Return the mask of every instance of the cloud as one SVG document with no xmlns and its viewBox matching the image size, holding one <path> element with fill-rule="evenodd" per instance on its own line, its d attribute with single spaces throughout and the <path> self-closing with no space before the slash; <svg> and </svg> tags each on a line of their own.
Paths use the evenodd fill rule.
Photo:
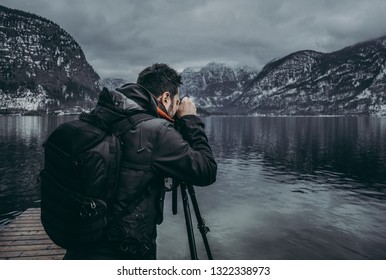
<svg viewBox="0 0 386 280">
<path fill-rule="evenodd" d="M 270 1 L 258 0 L 214 0 L 210 1 L 198 0 L 177 1 L 155 0 L 149 1 L 105 0 L 36 0 L 32 1 L 20 0 L 3 0 L 2 4 L 8 7 L 32 12 L 45 17 L 57 23 L 74 37 L 81 46 L 88 60 L 101 77 L 114 77 L 135 80 L 138 72 L 145 67 L 155 62 L 166 62 L 180 71 L 189 66 L 199 66 L 214 61 L 236 64 L 243 64 L 261 68 L 267 62 L 299 50 L 308 49 L 325 52 L 331 52 L 355 43 L 385 35 L 386 18 L 383 14 L 386 9 L 386 2 L 382 0 L 343 0 L 339 1 L 327 0 L 274 0 Z"/>
</svg>

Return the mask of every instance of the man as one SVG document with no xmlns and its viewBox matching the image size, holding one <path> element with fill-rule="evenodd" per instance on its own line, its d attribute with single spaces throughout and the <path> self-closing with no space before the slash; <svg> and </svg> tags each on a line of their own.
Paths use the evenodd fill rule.
<svg viewBox="0 0 386 280">
<path fill-rule="evenodd" d="M 149 117 L 127 132 L 122 139 L 122 160 L 117 184 L 117 191 L 110 210 L 114 218 L 109 228 L 106 239 L 93 248 L 75 250 L 66 252 L 64 259 L 156 259 L 156 225 L 161 223 L 163 219 L 163 201 L 165 193 L 164 180 L 168 177 L 174 178 L 187 183 L 200 186 L 209 185 L 216 181 L 217 166 L 204 131 L 204 125 L 196 113 L 196 107 L 190 98 L 179 99 L 179 87 L 182 83 L 180 75 L 166 64 L 154 64 L 140 73 L 136 84 L 127 84 L 116 90 L 108 90 L 104 88 L 100 94 L 97 107 L 90 113 L 104 120 L 104 122 L 113 124 L 115 120 L 128 116 L 145 113 Z M 179 127 L 179 131 L 175 130 L 175 125 Z M 135 208 L 132 212 L 126 210 Z"/>
</svg>

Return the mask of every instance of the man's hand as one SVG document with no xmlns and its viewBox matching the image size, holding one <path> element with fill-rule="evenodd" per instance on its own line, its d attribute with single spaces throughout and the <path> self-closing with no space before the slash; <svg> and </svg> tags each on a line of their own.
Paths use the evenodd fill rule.
<svg viewBox="0 0 386 280">
<path fill-rule="evenodd" d="M 197 114 L 197 110 L 195 105 L 192 100 L 188 97 L 184 97 L 181 101 L 179 107 L 177 111 L 177 115 L 179 118 L 184 116 L 187 115 L 195 115 Z"/>
</svg>

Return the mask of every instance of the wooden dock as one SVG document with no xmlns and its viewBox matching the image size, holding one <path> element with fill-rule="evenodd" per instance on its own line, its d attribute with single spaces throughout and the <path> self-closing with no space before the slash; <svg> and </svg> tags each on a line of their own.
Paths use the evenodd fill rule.
<svg viewBox="0 0 386 280">
<path fill-rule="evenodd" d="M 6 225 L 0 229 L 0 260 L 8 259 L 29 260 L 55 260 L 62 259 L 65 253 L 65 250 L 59 247 L 52 242 L 46 234 L 40 221 L 40 208 L 30 208 L 14 219 L 11 223 Z"/>
</svg>

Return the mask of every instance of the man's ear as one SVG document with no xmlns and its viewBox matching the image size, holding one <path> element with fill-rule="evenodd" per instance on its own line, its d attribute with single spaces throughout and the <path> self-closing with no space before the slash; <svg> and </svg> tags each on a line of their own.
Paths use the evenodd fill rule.
<svg viewBox="0 0 386 280">
<path fill-rule="evenodd" d="M 165 107 L 171 100 L 171 96 L 169 92 L 165 92 L 160 96 L 160 100 L 159 100 Z"/>
</svg>

